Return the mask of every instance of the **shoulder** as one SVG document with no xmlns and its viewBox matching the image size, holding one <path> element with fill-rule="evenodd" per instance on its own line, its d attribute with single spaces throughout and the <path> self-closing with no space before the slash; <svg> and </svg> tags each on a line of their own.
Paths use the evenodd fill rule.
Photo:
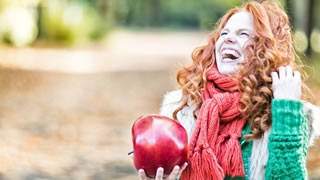
<svg viewBox="0 0 320 180">
<path fill-rule="evenodd" d="M 180 89 L 178 90 L 172 91 L 165 94 L 161 106 L 160 111 L 160 115 L 166 116 L 172 119 L 173 119 L 173 112 L 182 105 L 181 99 L 182 97 L 182 90 Z M 193 130 L 194 130 L 195 122 L 196 121 L 193 115 L 193 111 L 195 107 L 194 105 L 186 105 L 182 110 L 177 113 L 177 118 L 180 123 L 186 130 L 188 134 L 189 140 L 190 140 Z"/>
<path fill-rule="evenodd" d="M 182 105 L 182 90 L 180 89 L 172 91 L 166 93 L 164 96 L 161 106 L 160 110 L 160 114 L 168 117 L 172 118 L 172 113 L 178 108 Z M 180 122 L 185 120 L 186 116 L 192 116 L 193 118 L 193 111 L 195 107 L 196 106 L 189 103 L 188 104 L 188 105 L 184 107 L 181 111 L 178 112 L 177 117 Z"/>
<path fill-rule="evenodd" d="M 177 90 L 176 90 L 168 92 L 164 95 L 164 99 L 163 100 L 162 105 L 173 104 L 175 104 L 180 103 L 182 96 L 182 91 L 183 90 L 179 89 Z"/>
<path fill-rule="evenodd" d="M 180 90 L 174 90 L 176 91 L 171 91 L 166 93 L 164 96 L 160 109 L 160 115 L 162 115 L 166 116 L 170 118 L 173 118 L 172 115 L 175 110 L 181 105 L 182 91 Z"/>
</svg>

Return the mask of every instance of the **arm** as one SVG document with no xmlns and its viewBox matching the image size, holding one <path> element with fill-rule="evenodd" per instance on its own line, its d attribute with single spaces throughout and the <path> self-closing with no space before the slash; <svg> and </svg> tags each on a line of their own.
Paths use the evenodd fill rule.
<svg viewBox="0 0 320 180">
<path fill-rule="evenodd" d="M 265 179 L 305 179 L 307 174 L 306 167 L 306 159 L 308 132 L 308 127 L 306 117 L 304 116 L 302 103 L 300 101 L 290 100 L 280 100 L 274 99 L 272 102 L 272 118 L 273 122 L 272 129 L 271 133 L 269 137 L 269 145 L 268 143 L 269 156 L 267 164 L 266 169 Z"/>
<path fill-rule="evenodd" d="M 301 81 L 299 72 L 295 71 L 293 74 L 291 67 L 287 66 L 288 67 L 280 67 L 279 71 L 279 75 L 275 72 L 272 73 L 274 99 L 272 101 L 272 129 L 269 138 L 269 142 L 268 146 L 269 154 L 265 175 L 265 179 L 306 179 L 306 157 L 308 138 L 308 126 L 306 118 L 303 111 L 303 105 L 300 100 L 301 96 Z"/>
</svg>

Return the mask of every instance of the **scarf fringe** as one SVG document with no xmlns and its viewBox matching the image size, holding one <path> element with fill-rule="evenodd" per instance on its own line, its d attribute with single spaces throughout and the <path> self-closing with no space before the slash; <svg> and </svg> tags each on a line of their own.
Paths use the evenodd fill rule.
<svg viewBox="0 0 320 180">
<path fill-rule="evenodd" d="M 222 161 L 225 153 L 226 152 L 222 150 L 226 148 L 222 147 L 223 145 L 224 147 L 224 143 L 227 136 L 226 136 L 222 134 L 223 135 L 218 136 L 214 150 L 216 151 L 214 151 L 217 157 L 219 163 L 220 165 Z"/>
<path fill-rule="evenodd" d="M 180 177 L 180 180 L 189 180 L 190 178 L 189 177 L 191 176 L 192 164 L 189 162 L 187 167 L 186 168 L 182 173 Z"/>
<path fill-rule="evenodd" d="M 202 169 L 202 165 L 200 152 L 199 150 L 195 152 L 189 161 L 187 168 L 184 170 L 180 178 L 182 180 L 191 180 L 189 179 L 196 180 L 201 180 L 205 179 L 205 175 L 204 177 L 201 170 Z"/>
<path fill-rule="evenodd" d="M 192 166 L 188 166 L 183 172 L 180 178 L 182 180 L 191 180 L 189 179 L 196 180 L 202 180 L 206 179 L 211 180 L 223 180 L 225 176 L 224 170 L 223 169 L 219 164 L 217 159 L 216 156 L 213 151 L 210 147 L 206 146 L 206 147 L 199 151 L 195 152 L 190 160 L 190 165 Z"/>
<path fill-rule="evenodd" d="M 201 156 L 200 152 L 195 152 L 191 160 L 192 161 L 191 164 L 193 164 L 193 171 L 191 171 L 191 175 L 196 175 L 194 174 L 198 175 L 193 178 L 196 180 L 198 180 L 205 179 L 205 175 L 204 177 L 202 173 L 201 174 L 202 168 Z"/>
<path fill-rule="evenodd" d="M 210 178 L 210 180 L 223 180 L 224 178 L 224 171 L 221 166 L 220 166 L 216 157 L 212 149 L 208 147 L 209 148 L 205 148 L 202 153 L 203 166 L 203 170 L 204 170 L 203 174 L 205 174 L 206 179 Z M 208 171 L 205 171 L 206 170 Z"/>
<path fill-rule="evenodd" d="M 243 177 L 246 175 L 245 174 L 242 157 L 241 147 L 239 142 L 237 138 L 233 137 L 231 137 L 226 143 L 225 153 L 223 155 L 221 163 L 222 168 L 225 170 L 225 174 L 226 174 L 232 177 Z"/>
</svg>

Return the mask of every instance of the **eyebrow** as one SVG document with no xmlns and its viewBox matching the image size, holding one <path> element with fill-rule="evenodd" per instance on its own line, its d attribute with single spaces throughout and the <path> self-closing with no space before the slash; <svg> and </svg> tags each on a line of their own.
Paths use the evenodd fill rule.
<svg viewBox="0 0 320 180">
<path fill-rule="evenodd" d="M 246 28 L 241 28 L 237 30 L 237 32 L 242 31 L 247 31 L 251 32 L 252 31 Z M 224 30 L 229 31 L 231 31 L 227 28 L 223 28 L 222 31 L 226 31 Z"/>
</svg>

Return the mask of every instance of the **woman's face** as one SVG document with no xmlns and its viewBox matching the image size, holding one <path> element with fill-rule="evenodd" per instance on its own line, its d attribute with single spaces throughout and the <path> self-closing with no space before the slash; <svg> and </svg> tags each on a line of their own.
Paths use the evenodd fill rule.
<svg viewBox="0 0 320 180">
<path fill-rule="evenodd" d="M 251 41 L 250 40 L 254 32 L 253 22 L 251 14 L 246 11 L 240 11 L 231 16 L 222 30 L 219 38 L 216 43 L 215 50 L 216 61 L 218 70 L 222 74 L 228 74 L 236 72 L 238 69 L 238 63 L 242 62 L 245 59 L 243 51 L 247 45 L 249 45 Z"/>
</svg>

